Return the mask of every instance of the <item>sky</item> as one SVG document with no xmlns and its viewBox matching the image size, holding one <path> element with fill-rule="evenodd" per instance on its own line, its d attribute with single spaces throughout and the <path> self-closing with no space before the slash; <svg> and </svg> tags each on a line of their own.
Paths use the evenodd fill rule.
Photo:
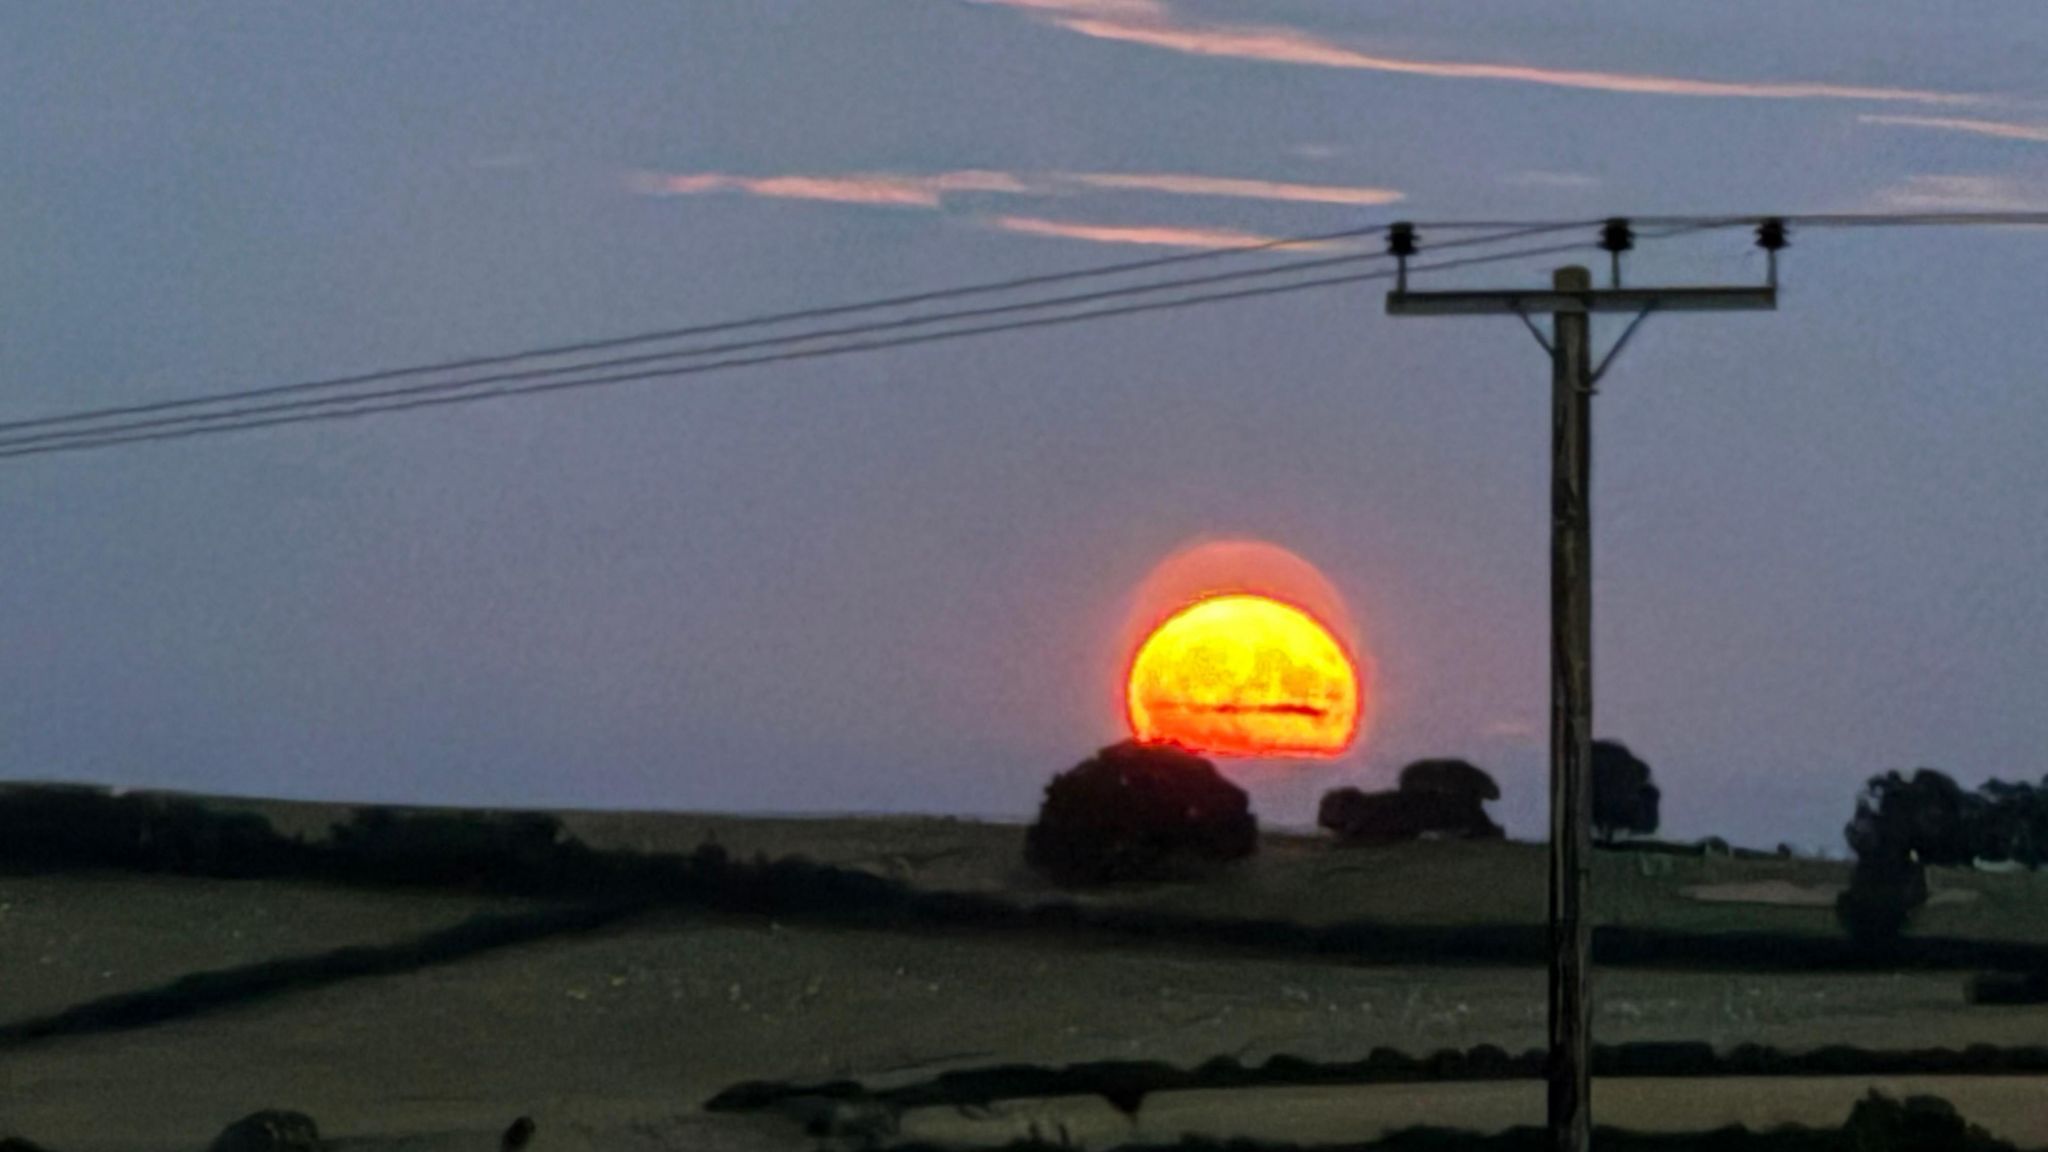
<svg viewBox="0 0 2048 1152">
<path fill-rule="evenodd" d="M 533 399 L 0 463 L 0 776 L 358 800 L 1028 817 L 1049 775 L 1122 735 L 1117 678 L 1134 594 L 1162 559 L 1203 539 L 1263 540 L 1308 559 L 1342 595 L 1376 667 L 1375 719 L 1354 754 L 1331 763 L 1234 767 L 1269 822 L 1305 824 L 1325 787 L 1387 785 L 1410 758 L 1463 755 L 1497 775 L 1511 834 L 1541 835 L 1546 771 L 1548 371 L 1540 350 L 1512 319 L 1389 320 L 1375 284 L 1079 326 Z M 697 0 L 680 3 L 77 3 L 0 12 L 0 420 L 524 348 L 1394 221 L 1591 218 L 1617 214 L 2048 209 L 2048 7 L 1990 0 L 1957 14 L 1905 2 L 1537 5 L 1501 0 Z M 1871 773 L 1928 765 L 1974 782 L 2048 774 L 2048 418 L 2047 231 L 1795 232 L 1776 315 L 1653 317 L 1604 381 L 1596 409 L 1596 725 L 1654 765 L 1670 834 L 1830 849 Z M 1739 232 L 1644 244 L 1627 272 L 1635 283 L 1756 282 L 1763 260 Z M 1441 274 L 1436 287 L 1544 284 L 1555 258 Z"/>
</svg>

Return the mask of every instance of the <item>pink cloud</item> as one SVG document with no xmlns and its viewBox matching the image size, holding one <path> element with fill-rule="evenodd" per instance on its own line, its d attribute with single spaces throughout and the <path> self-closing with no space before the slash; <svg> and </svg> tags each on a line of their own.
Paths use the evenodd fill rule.
<svg viewBox="0 0 2048 1152">
<path fill-rule="evenodd" d="M 1395 189 L 1367 186 L 1309 184 L 1176 173 L 1068 173 L 1025 175 L 995 170 L 973 169 L 929 174 L 875 172 L 741 176 L 723 173 L 631 173 L 625 178 L 628 189 L 650 196 L 686 196 L 730 192 L 760 197 L 862 205 L 937 209 L 954 194 L 1051 195 L 1074 189 L 1360 206 L 1389 205 L 1405 198 Z"/>
<path fill-rule="evenodd" d="M 1912 127 L 1963 133 L 2010 140 L 2048 143 L 2048 124 L 2024 123 L 1955 117 L 1937 117 L 1902 115 L 1863 115 L 1858 118 L 1861 123 L 1878 125 Z"/>
<path fill-rule="evenodd" d="M 1694 79 L 1648 74 L 1548 68 L 1539 66 L 1414 59 L 1373 54 L 1295 28 L 1190 21 L 1178 17 L 1163 0 L 973 0 L 1032 12 L 1053 26 L 1095 39 L 1140 45 L 1196 56 L 1456 79 L 1512 82 L 1615 93 L 1734 98 L 1823 99 L 1950 104 L 1972 102 L 1972 97 L 1914 89 L 1807 82 L 1743 82 Z"/>
<path fill-rule="evenodd" d="M 1063 179 L 1098 189 L 1150 191 L 1179 195 L 1221 197 L 1260 200 L 1370 206 L 1391 204 L 1405 199 L 1403 193 L 1392 189 L 1360 186 L 1316 185 L 1259 180 L 1211 177 L 1169 173 L 1119 174 L 1067 174 Z"/>
<path fill-rule="evenodd" d="M 1233 248 L 1273 244 L 1275 237 L 1230 229 L 1160 226 L 1101 225 L 1034 217 L 1010 215 L 991 218 L 987 223 L 998 230 L 1027 235 L 1082 240 L 1098 243 L 1193 248 Z"/>
<path fill-rule="evenodd" d="M 734 191 L 761 197 L 862 205 L 937 208 L 947 194 L 968 192 L 1016 194 L 1030 191 L 1022 181 L 1008 173 L 970 170 L 926 175 L 907 175 L 878 173 L 831 175 L 786 175 L 747 177 L 718 173 L 684 174 L 634 173 L 626 181 L 631 190 L 648 195 L 696 195 L 722 191 Z"/>
</svg>

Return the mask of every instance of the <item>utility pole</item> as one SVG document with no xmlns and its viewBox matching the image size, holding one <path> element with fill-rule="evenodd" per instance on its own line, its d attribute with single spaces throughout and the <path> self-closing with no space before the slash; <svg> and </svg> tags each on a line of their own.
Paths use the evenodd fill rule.
<svg viewBox="0 0 2048 1152">
<path fill-rule="evenodd" d="M 1552 357 L 1551 722 L 1551 826 L 1549 892 L 1549 1043 L 1547 1117 L 1556 1152 L 1588 1152 L 1591 1132 L 1591 927 L 1587 905 L 1590 867 L 1592 704 L 1591 402 L 1600 378 L 1650 312 L 1774 310 L 1776 306 L 1776 252 L 1786 246 L 1784 223 L 1768 219 L 1758 226 L 1757 241 L 1771 259 L 1766 286 L 1631 288 L 1621 286 L 1621 254 L 1634 246 L 1629 222 L 1615 218 L 1601 230 L 1601 247 L 1610 253 L 1611 287 L 1596 290 L 1586 267 L 1557 268 L 1550 291 L 1513 290 L 1409 292 L 1406 260 L 1419 249 L 1413 225 L 1396 223 L 1389 231 L 1388 250 L 1400 261 L 1396 288 L 1386 299 L 1392 316 L 1517 315 Z M 1590 314 L 1609 311 L 1635 314 L 1607 356 L 1595 366 L 1591 347 Z M 1553 334 L 1547 341 L 1531 317 L 1551 315 Z"/>
<path fill-rule="evenodd" d="M 1592 703 L 1591 656 L 1591 404 L 1593 384 L 1588 313 L 1560 311 L 1553 315 L 1551 604 L 1552 628 L 1550 756 L 1551 760 L 1549 1012 L 1550 1054 L 1547 1115 L 1559 1150 L 1586 1152 L 1590 1138 L 1590 949 L 1591 927 L 1585 912 L 1590 866 Z M 1558 291 L 1589 292 L 1593 285 L 1587 268 L 1572 266 L 1556 270 L 1552 284 Z"/>
</svg>

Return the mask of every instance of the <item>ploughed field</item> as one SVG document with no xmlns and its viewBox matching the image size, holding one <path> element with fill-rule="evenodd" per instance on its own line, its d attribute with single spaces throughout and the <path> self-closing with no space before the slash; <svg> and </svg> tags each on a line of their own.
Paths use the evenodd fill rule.
<svg viewBox="0 0 2048 1152">
<path fill-rule="evenodd" d="M 707 1113 L 702 1104 L 741 1081 L 854 1081 L 879 1090 L 926 1082 L 949 1070 L 1104 1061 L 1353 1061 L 1380 1047 L 1418 1054 L 1490 1043 L 1516 1053 L 1543 1043 L 1545 978 L 1538 967 L 1361 963 L 1172 939 L 842 926 L 677 908 L 408 958 L 411 945 L 461 933 L 474 916 L 514 917 L 542 906 L 508 897 L 311 883 L 101 874 L 0 876 L 0 1136 L 24 1135 L 55 1151 L 201 1148 L 228 1122 L 263 1107 L 307 1111 L 328 1135 L 354 1147 L 488 1148 L 516 1115 L 538 1121 L 532 1148 L 808 1148 L 800 1109 Z M 1603 1043 L 1685 1040 L 1802 1050 L 1837 1044 L 1880 1049 L 2048 1044 L 2048 1007 L 1970 1007 L 1964 970 L 1863 971 L 1701 970 L 1666 967 L 1599 971 L 1596 1034 Z M 1154 1093 L 1132 1118 L 1093 1094 L 907 1108 L 890 1138 L 986 1146 L 1038 1129 L 1100 1146 L 1197 1132 L 1322 1143 L 1419 1123 L 1490 1129 L 1541 1119 L 1540 1084 L 1501 1082 L 1282 1086 Z M 1171 909 L 1210 918 L 1429 925 L 1539 923 L 1544 912 L 1542 846 L 1440 842 L 1339 850 L 1312 838 L 1268 837 L 1259 857 L 1210 881 L 1084 896 L 1085 904 Z M 566 813 L 570 833 L 600 848 L 682 852 L 713 839 L 737 857 L 800 855 L 933 889 L 981 892 L 1029 903 L 1065 899 L 1021 870 L 1021 828 L 926 819 L 779 819 Z M 2048 1082 L 2039 1077 L 1818 1077 L 1602 1080 L 1595 1097 L 1603 1122 L 1645 1129 L 1694 1129 L 1727 1122 L 1835 1124 L 1867 1086 L 1937 1091 L 1999 1136 L 2048 1147 Z M 1595 890 L 1602 921 L 1689 931 L 1835 935 L 1832 911 L 1813 896 L 1846 879 L 1840 862 L 1600 855 Z M 1940 874 L 1915 931 L 1988 940 L 2048 941 L 2048 876 Z M 147 1019 L 85 1011 L 33 1036 L 7 1026 L 164 989 L 182 976 L 352 950 L 388 959 L 368 969 L 312 967 L 244 998 L 233 994 Z M 318 836 L 345 811 L 328 806 L 260 804 L 279 830 Z"/>
</svg>

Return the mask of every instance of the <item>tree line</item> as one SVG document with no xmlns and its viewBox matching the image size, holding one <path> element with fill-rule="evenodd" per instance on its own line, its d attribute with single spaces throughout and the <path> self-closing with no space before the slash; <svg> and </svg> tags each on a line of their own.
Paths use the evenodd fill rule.
<svg viewBox="0 0 2048 1152">
<path fill-rule="evenodd" d="M 2048 777 L 2039 785 L 1993 779 L 1968 792 L 1945 772 L 1923 768 L 1908 775 L 1897 770 L 1871 777 L 1857 797 L 1855 812 L 1843 833 L 1857 860 L 1849 887 L 1838 897 L 1837 912 L 1849 934 L 1872 947 L 1886 946 L 1902 933 L 1912 914 L 1928 901 L 1927 867 L 2039 868 L 2048 857 Z"/>
<path fill-rule="evenodd" d="M 1245 791 L 1219 773 L 1211 762 L 1178 746 L 1127 741 L 1104 749 L 1049 781 L 1038 816 L 1026 836 L 1026 859 L 1031 866 L 1062 886 L 1192 878 L 1207 869 L 1252 855 L 1258 846 L 1257 823 Z M 1485 809 L 1503 795 L 1497 781 L 1484 769 L 1464 759 L 1428 758 L 1404 766 L 1393 790 L 1332 789 L 1321 798 L 1317 822 L 1341 844 L 1358 845 L 1421 839 L 1503 839 L 1504 831 Z M 1655 833 L 1659 825 L 1661 797 L 1649 765 L 1620 741 L 1596 741 L 1592 759 L 1593 822 L 1599 838 L 1610 845 L 1622 837 Z"/>
<path fill-rule="evenodd" d="M 1259 831 L 1245 791 L 1221 775 L 1209 761 L 1177 747 L 1125 741 L 1054 777 L 1027 839 L 1027 863 L 1063 887 L 1189 878 L 1257 852 Z M 1908 775 L 1896 771 L 1870 778 L 1844 834 L 1857 859 L 1849 885 L 1837 896 L 1836 914 L 1852 941 L 1875 956 L 1889 954 L 1914 912 L 1928 901 L 1928 866 L 1997 866 L 2037 869 L 2048 855 L 2048 786 L 1992 780 L 1969 792 L 1941 772 L 1923 768 Z M 1504 831 L 1485 810 L 1502 792 L 1490 773 L 1464 759 L 1432 758 L 1409 763 L 1391 790 L 1332 789 L 1320 801 L 1317 823 L 1344 846 L 1422 839 L 1501 839 Z M 1661 820 L 1661 794 L 1649 764 L 1622 742 L 1596 741 L 1591 762 L 1593 823 L 1603 845 L 1655 833 Z M 2031 984 L 2013 994 L 2022 999 L 2038 995 Z"/>
</svg>

